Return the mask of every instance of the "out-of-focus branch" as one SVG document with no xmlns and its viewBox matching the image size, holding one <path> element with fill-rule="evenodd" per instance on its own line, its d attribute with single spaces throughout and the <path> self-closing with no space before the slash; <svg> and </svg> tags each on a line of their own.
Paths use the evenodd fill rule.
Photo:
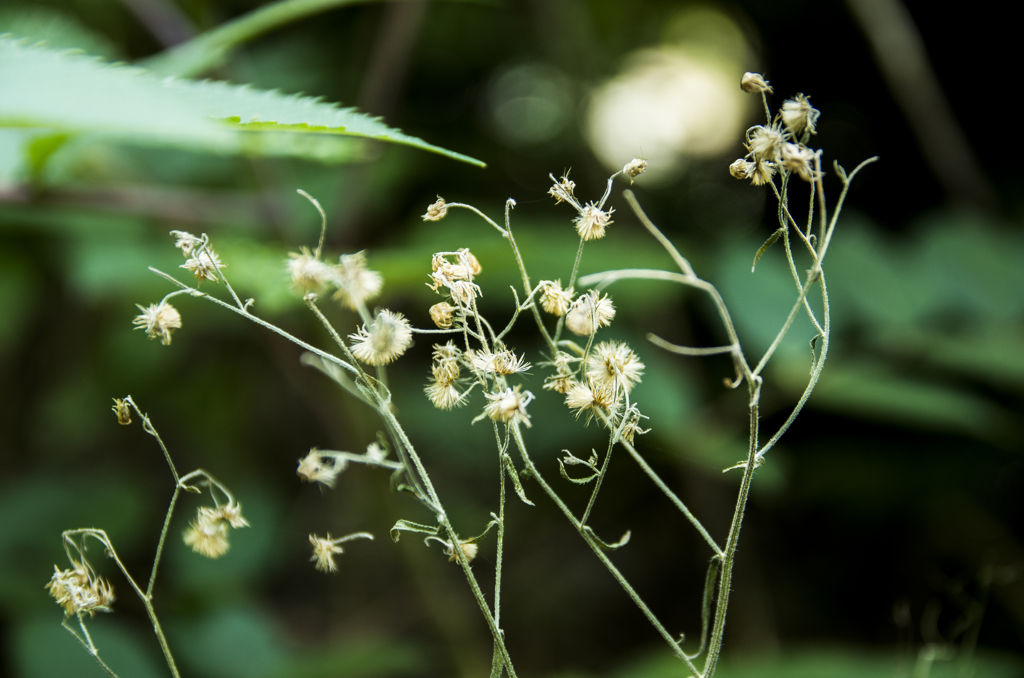
<svg viewBox="0 0 1024 678">
<path fill-rule="evenodd" d="M 994 194 L 960 126 L 955 118 L 937 77 L 929 61 L 923 41 L 911 16 L 901 0 L 846 0 L 846 5 L 868 39 L 878 66 L 891 92 L 907 119 L 929 167 L 953 201 L 994 211 L 997 207 Z"/>
</svg>

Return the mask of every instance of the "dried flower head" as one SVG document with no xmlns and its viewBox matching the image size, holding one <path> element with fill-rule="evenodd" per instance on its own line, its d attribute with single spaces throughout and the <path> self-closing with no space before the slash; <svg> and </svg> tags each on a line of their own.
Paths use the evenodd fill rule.
<svg viewBox="0 0 1024 678">
<path fill-rule="evenodd" d="M 782 147 L 785 142 L 785 137 L 777 125 L 766 126 L 758 125 L 748 129 L 746 133 L 746 140 L 744 145 L 748 151 L 748 157 L 754 160 L 774 162 L 779 159 Z"/>
<path fill-rule="evenodd" d="M 336 273 L 334 268 L 313 255 L 307 247 L 301 247 L 299 253 L 289 253 L 289 258 L 286 263 L 288 272 L 294 289 L 304 295 L 312 291 L 318 294 L 323 293 L 330 284 L 336 280 Z"/>
<path fill-rule="evenodd" d="M 113 398 L 114 404 L 111 409 L 116 414 L 119 425 L 129 425 L 131 422 L 131 411 L 129 401 L 128 399 L 121 399 Z"/>
<path fill-rule="evenodd" d="M 734 178 L 743 180 L 751 177 L 755 167 L 754 163 L 741 158 L 734 161 L 729 167 L 729 172 Z"/>
<path fill-rule="evenodd" d="M 458 308 L 446 302 L 441 302 L 430 307 L 429 312 L 431 318 L 437 328 L 446 329 L 451 328 L 453 324 L 453 315 Z"/>
<path fill-rule="evenodd" d="M 783 146 L 781 165 L 787 170 L 799 176 L 805 181 L 812 181 L 815 177 L 814 163 L 815 159 L 815 153 L 804 146 L 788 143 Z"/>
<path fill-rule="evenodd" d="M 313 534 L 309 534 L 309 540 L 313 548 L 313 555 L 310 560 L 316 563 L 316 570 L 323 572 L 328 572 L 332 573 L 337 571 L 337 566 L 334 559 L 334 555 L 343 553 L 342 547 L 334 541 L 329 533 L 324 538 L 318 537 Z"/>
<path fill-rule="evenodd" d="M 421 217 L 425 221 L 438 221 L 444 218 L 447 214 L 448 206 L 442 197 L 438 196 L 436 202 L 432 204 L 428 207 L 427 212 Z"/>
<path fill-rule="evenodd" d="M 199 507 L 196 518 L 195 517 L 183 535 L 184 542 L 196 552 L 209 558 L 214 559 L 218 558 L 226 553 L 230 546 L 227 538 L 229 523 L 220 516 L 216 509 L 212 509 L 208 507 Z"/>
<path fill-rule="evenodd" d="M 453 299 L 464 305 L 469 305 L 481 292 L 479 286 L 472 282 L 473 276 L 479 274 L 481 270 L 479 262 L 467 248 L 454 253 L 436 253 L 432 259 L 432 272 L 430 276 L 431 282 L 426 284 L 433 290 L 437 291 L 442 287 L 446 288 Z M 459 263 L 453 263 L 446 258 L 452 255 L 457 257 Z"/>
<path fill-rule="evenodd" d="M 741 79 L 741 89 L 747 93 L 773 93 L 773 89 L 761 74 L 752 72 L 745 72 Z"/>
<path fill-rule="evenodd" d="M 617 402 L 611 388 L 594 384 L 588 380 L 586 383 L 573 381 L 566 392 L 566 405 L 571 409 L 576 410 L 577 419 L 583 413 L 587 413 L 587 424 L 592 419 L 598 409 L 611 413 L 617 408 Z"/>
<path fill-rule="evenodd" d="M 449 410 L 454 407 L 458 407 L 464 404 L 464 394 L 460 393 L 457 387 L 451 382 L 434 381 L 427 385 L 424 390 L 431 403 L 438 409 Z"/>
<path fill-rule="evenodd" d="M 792 138 L 799 139 L 805 135 L 815 134 L 817 121 L 820 115 L 820 111 L 812 107 L 807 96 L 799 92 L 795 98 L 785 100 L 780 111 L 780 115 L 785 126 Z"/>
<path fill-rule="evenodd" d="M 553 281 L 547 280 L 540 283 L 542 287 L 540 299 L 541 306 L 546 312 L 560 317 L 566 314 L 572 301 L 574 294 L 573 288 L 563 289 L 560 280 Z"/>
<path fill-rule="evenodd" d="M 297 475 L 305 482 L 319 482 L 332 489 L 336 478 L 348 465 L 345 460 L 334 457 L 323 455 L 314 446 L 306 456 L 299 461 Z"/>
<path fill-rule="evenodd" d="M 372 365 L 386 365 L 401 357 L 412 343 L 413 333 L 410 324 L 401 313 L 396 313 L 385 309 L 380 311 L 369 325 L 361 327 L 357 333 L 348 336 L 353 341 L 352 352 L 360 361 Z"/>
<path fill-rule="evenodd" d="M 532 393 L 528 391 L 524 393 L 520 392 L 520 386 L 518 385 L 513 388 L 507 388 L 503 391 L 485 394 L 488 401 L 484 411 L 487 416 L 495 421 L 506 423 L 521 423 L 529 427 L 531 426 L 530 419 L 526 411 L 527 407 L 534 397 Z"/>
<path fill-rule="evenodd" d="M 56 601 L 64 609 L 65 615 L 69 616 L 87 611 L 91 616 L 96 610 L 109 612 L 115 598 L 112 587 L 108 581 L 96 575 L 84 557 L 81 562 L 72 561 L 72 569 L 59 570 L 56 565 L 50 581 L 45 587 Z"/>
<path fill-rule="evenodd" d="M 632 444 L 636 435 L 642 435 L 650 432 L 650 429 L 644 429 L 640 427 L 640 420 L 649 418 L 640 413 L 634 405 L 628 409 L 624 415 L 626 417 L 626 421 L 621 430 L 621 439 Z"/>
<path fill-rule="evenodd" d="M 556 199 L 556 204 L 563 202 L 568 202 L 579 209 L 579 205 L 576 200 L 573 194 L 576 183 L 568 179 L 568 170 L 559 180 L 555 180 L 553 176 L 549 175 L 553 183 L 552 187 L 549 190 L 549 194 Z"/>
<path fill-rule="evenodd" d="M 220 260 L 218 255 L 210 248 L 207 246 L 204 250 L 198 253 L 179 267 L 189 270 L 200 284 L 203 279 L 207 279 L 215 282 L 220 280 L 218 273 L 220 269 L 227 267 Z"/>
<path fill-rule="evenodd" d="M 378 272 L 368 269 L 366 265 L 366 255 L 364 251 L 340 256 L 338 265 L 334 269 L 334 281 L 338 288 L 333 297 L 343 306 L 353 310 L 357 310 L 368 301 L 374 298 L 380 293 L 384 281 Z"/>
<path fill-rule="evenodd" d="M 647 170 L 648 166 L 647 159 L 635 158 L 621 168 L 622 173 L 629 176 L 631 185 L 635 178 Z"/>
<path fill-rule="evenodd" d="M 200 239 L 194 235 L 188 232 L 176 230 L 171 230 L 170 235 L 176 237 L 175 247 L 181 249 L 183 254 L 187 257 L 191 255 L 192 251 L 198 246 Z"/>
<path fill-rule="evenodd" d="M 520 372 L 524 372 L 532 366 L 525 362 L 525 356 L 516 356 L 514 352 L 508 349 L 495 352 L 483 350 L 466 350 L 465 359 L 472 369 L 480 375 L 491 374 L 509 375 Z"/>
<path fill-rule="evenodd" d="M 629 393 L 635 384 L 640 381 L 645 366 L 625 343 L 612 341 L 599 343 L 589 355 L 587 361 L 587 374 L 593 384 L 599 388 L 610 388 L 615 394 L 620 388 Z"/>
<path fill-rule="evenodd" d="M 137 306 L 142 313 L 134 318 L 132 322 L 136 325 L 136 329 L 144 329 L 149 338 L 159 338 L 164 346 L 170 345 L 172 332 L 181 327 L 181 316 L 175 308 L 164 300 L 157 304 L 152 304 L 147 307 Z"/>
<path fill-rule="evenodd" d="M 596 290 L 591 290 L 577 299 L 571 306 L 566 316 L 566 327 L 575 334 L 582 336 L 589 336 L 595 334 L 598 328 L 609 326 L 615 315 L 615 308 L 607 295 L 600 296 Z"/>
<path fill-rule="evenodd" d="M 233 528 L 249 527 L 248 521 L 242 516 L 240 504 L 233 501 L 214 509 L 214 513 L 218 519 L 226 522 Z"/>
<path fill-rule="evenodd" d="M 563 352 L 559 352 L 551 362 L 546 364 L 556 367 L 556 374 L 546 378 L 543 388 L 555 391 L 562 394 L 566 394 L 575 382 L 572 365 L 575 360 L 573 357 Z"/>
<path fill-rule="evenodd" d="M 610 217 L 615 208 L 609 208 L 606 212 L 600 209 L 592 202 L 582 208 L 579 215 L 574 221 L 577 232 L 583 240 L 587 241 L 602 238 L 605 234 L 605 230 L 612 222 Z"/>
</svg>

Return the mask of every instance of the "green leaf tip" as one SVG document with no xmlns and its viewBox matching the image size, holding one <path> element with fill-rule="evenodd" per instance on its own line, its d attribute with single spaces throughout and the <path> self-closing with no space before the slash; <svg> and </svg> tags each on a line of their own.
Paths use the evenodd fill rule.
<svg viewBox="0 0 1024 678">
<path fill-rule="evenodd" d="M 0 38 L 0 127 L 48 128 L 56 133 L 94 133 L 117 140 L 226 154 L 285 155 L 329 162 L 348 161 L 359 154 L 335 145 L 329 154 L 309 143 L 310 135 L 375 140 L 409 146 L 484 168 L 482 161 L 431 144 L 386 125 L 380 119 L 317 98 L 213 81 L 197 81 L 162 77 L 136 67 L 104 62 L 97 58 L 43 47 L 8 38 Z M 270 143 L 251 143 L 256 134 L 274 140 Z"/>
</svg>

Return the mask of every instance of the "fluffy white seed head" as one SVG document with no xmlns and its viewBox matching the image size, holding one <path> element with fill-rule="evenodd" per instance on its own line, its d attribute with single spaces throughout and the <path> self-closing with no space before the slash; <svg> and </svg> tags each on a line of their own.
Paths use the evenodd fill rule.
<svg viewBox="0 0 1024 678">
<path fill-rule="evenodd" d="M 367 268 L 366 255 L 364 251 L 351 254 L 341 255 L 338 264 L 333 270 L 334 282 L 338 288 L 333 297 L 343 306 L 353 310 L 357 310 L 379 294 L 383 285 L 383 279 L 379 273 Z"/>
<path fill-rule="evenodd" d="M 164 346 L 170 345 L 172 332 L 181 327 L 181 316 L 173 306 L 162 300 L 159 304 L 153 304 L 147 307 L 136 305 L 142 313 L 133 319 L 133 324 L 137 326 L 136 329 L 144 329 L 150 339 L 159 338 Z"/>
<path fill-rule="evenodd" d="M 402 314 L 385 310 L 379 312 L 369 326 L 364 325 L 358 332 L 348 336 L 352 343 L 352 353 L 362 362 L 372 365 L 386 365 L 401 357 L 412 343 L 413 335 L 411 325 Z"/>
<path fill-rule="evenodd" d="M 571 306 L 566 316 L 566 327 L 575 334 L 582 336 L 589 336 L 595 334 L 598 328 L 609 326 L 615 315 L 615 308 L 607 295 L 599 296 L 598 292 L 592 290 L 585 294 L 580 296 Z"/>
</svg>

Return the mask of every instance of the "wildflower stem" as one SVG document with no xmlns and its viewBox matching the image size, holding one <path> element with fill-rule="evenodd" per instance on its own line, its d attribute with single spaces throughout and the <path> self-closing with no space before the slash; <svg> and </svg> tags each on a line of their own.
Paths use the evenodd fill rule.
<svg viewBox="0 0 1024 678">
<path fill-rule="evenodd" d="M 586 524 L 596 500 L 597 495 L 600 489 L 610 463 L 615 441 L 620 433 L 622 427 L 620 426 L 618 430 L 611 432 L 605 458 L 601 468 L 597 476 L 596 481 L 586 508 L 580 522 L 581 526 Z M 623 426 L 627 420 L 623 417 Z"/>
<path fill-rule="evenodd" d="M 750 431 L 748 451 L 748 457 L 740 487 L 725 549 L 723 554 L 719 586 L 719 596 L 716 608 L 713 628 L 702 678 L 712 678 L 719 658 L 724 631 L 734 560 L 753 474 L 756 467 L 758 444 L 760 377 L 747 381 L 750 395 Z"/>
<path fill-rule="evenodd" d="M 314 207 L 319 213 L 322 219 L 319 241 L 314 256 L 315 259 L 319 260 L 324 243 L 326 227 L 326 215 L 318 200 L 302 189 L 297 189 L 296 192 L 306 198 Z"/>
<path fill-rule="evenodd" d="M 83 647 L 95 660 L 106 673 L 114 678 L 119 678 L 115 672 L 100 658 L 98 650 L 93 643 L 82 618 L 82 614 L 80 611 L 77 616 L 80 626 L 85 636 L 85 640 L 72 628 L 66 624 L 66 620 L 62 621 L 62 626 L 70 632 Z"/>
<path fill-rule="evenodd" d="M 153 267 L 149 267 L 150 270 L 183 288 L 191 291 L 192 296 L 203 298 L 234 312 L 271 331 L 285 338 L 310 352 L 315 354 L 352 372 L 358 376 L 360 372 L 350 364 L 329 353 L 315 347 L 249 312 L 226 303 L 221 300 L 182 283 L 171 276 Z"/>
<path fill-rule="evenodd" d="M 151 574 L 145 594 L 146 599 L 151 600 L 158 569 L 161 559 L 163 550 L 176 503 L 182 486 L 179 483 L 175 488 L 167 511 L 165 517 L 154 558 Z"/>
<path fill-rule="evenodd" d="M 532 287 L 520 252 L 511 230 L 509 210 L 511 206 L 506 202 L 506 229 L 499 229 L 508 240 L 512 249 L 523 280 L 525 294 L 530 294 Z M 553 340 L 545 327 L 539 310 L 534 303 L 531 308 L 537 325 L 552 354 L 557 353 L 556 344 L 557 339 Z"/>
<path fill-rule="evenodd" d="M 530 458 L 517 423 L 511 423 L 510 428 L 527 469 L 543 490 L 563 513 L 591 549 L 662 637 L 668 642 L 676 655 L 695 676 L 700 674 L 673 637 L 664 627 L 591 536 L 587 527 L 573 515 L 569 508 L 543 478 Z"/>
</svg>

